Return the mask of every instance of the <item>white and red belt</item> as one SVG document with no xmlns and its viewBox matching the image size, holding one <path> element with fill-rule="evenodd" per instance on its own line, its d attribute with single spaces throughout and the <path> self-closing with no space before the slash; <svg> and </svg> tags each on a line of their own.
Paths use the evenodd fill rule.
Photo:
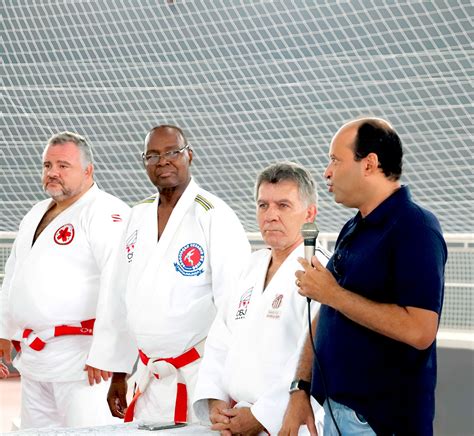
<svg viewBox="0 0 474 436">
<path fill-rule="evenodd" d="M 157 358 L 149 357 L 140 349 L 139 354 L 140 359 L 146 368 L 138 384 L 137 389 L 133 398 L 125 413 L 124 422 L 131 422 L 133 419 L 136 402 L 141 395 L 147 388 L 152 377 L 159 379 L 163 379 L 169 376 L 175 376 L 177 381 L 177 385 L 174 420 L 176 422 L 187 422 L 187 408 L 188 399 L 187 388 L 182 374 L 180 370 L 183 367 L 199 359 L 202 356 L 205 342 L 204 340 L 198 344 L 177 357 L 165 358 Z"/>
<path fill-rule="evenodd" d="M 48 341 L 55 337 L 70 335 L 84 335 L 89 336 L 93 335 L 93 331 L 95 319 L 89 319 L 91 320 L 86 320 L 79 323 L 75 323 L 70 325 L 61 325 L 46 329 L 39 332 L 35 332 L 31 329 L 25 329 L 23 332 L 21 341 L 12 341 L 13 344 L 17 352 L 21 352 L 21 343 L 25 344 L 36 351 L 41 351 L 45 346 Z"/>
</svg>

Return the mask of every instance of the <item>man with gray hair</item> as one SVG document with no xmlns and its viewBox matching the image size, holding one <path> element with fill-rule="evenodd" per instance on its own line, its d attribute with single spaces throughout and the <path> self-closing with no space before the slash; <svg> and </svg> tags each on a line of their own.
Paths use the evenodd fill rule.
<svg viewBox="0 0 474 436">
<path fill-rule="evenodd" d="M 298 294 L 294 276 L 299 267 L 298 259 L 304 255 L 303 238 L 300 231 L 303 224 L 313 222 L 317 213 L 317 197 L 315 183 L 308 171 L 301 166 L 290 162 L 272 164 L 261 172 L 256 183 L 257 220 L 263 240 L 269 248 L 254 252 L 236 285 L 227 295 L 210 331 L 196 386 L 194 408 L 197 415 L 202 421 L 210 421 L 212 428 L 226 435 L 236 434 L 255 435 L 264 432 L 274 434 L 279 430 L 289 397 L 288 388 L 295 370 L 299 348 L 303 343 L 308 323 L 308 309 L 306 300 Z M 330 256 L 317 244 L 316 255 L 324 265 Z M 309 393 L 310 385 L 294 381 L 293 390 L 303 389 Z M 319 304 L 311 303 L 311 317 L 318 311 Z"/>
<path fill-rule="evenodd" d="M 21 416 L 21 428 L 82 426 L 105 424 L 111 421 L 106 405 L 106 385 L 94 385 L 93 375 L 108 380 L 109 373 L 90 374 L 84 370 L 92 339 L 99 295 L 109 279 L 113 255 L 120 239 L 124 224 L 129 214 L 129 207 L 120 200 L 99 189 L 92 178 L 94 172 L 91 149 L 85 138 L 75 133 L 62 132 L 51 137 L 43 153 L 42 181 L 44 190 L 51 198 L 38 202 L 22 220 L 6 267 L 0 303 L 0 358 L 10 364 L 12 343 L 18 352 L 13 364 L 21 374 L 22 393 Z"/>
</svg>

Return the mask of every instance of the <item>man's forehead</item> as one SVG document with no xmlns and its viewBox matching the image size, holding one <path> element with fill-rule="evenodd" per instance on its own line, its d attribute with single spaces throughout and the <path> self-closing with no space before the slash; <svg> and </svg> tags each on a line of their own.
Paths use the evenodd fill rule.
<svg viewBox="0 0 474 436">
<path fill-rule="evenodd" d="M 71 160 L 75 159 L 80 156 L 79 149 L 76 144 L 72 142 L 60 144 L 51 144 L 47 146 L 44 150 L 43 155 L 43 160 L 48 160 L 52 159 L 59 160 Z"/>
<path fill-rule="evenodd" d="M 159 128 L 153 130 L 149 132 L 145 140 L 146 147 L 150 146 L 150 144 L 154 146 L 182 145 L 184 143 L 184 139 L 178 130 L 171 128 Z"/>
<path fill-rule="evenodd" d="M 331 153 L 337 150 L 341 150 L 345 148 L 353 149 L 353 147 L 357 133 L 357 125 L 353 124 L 351 125 L 345 126 L 339 130 L 333 138 L 330 145 L 330 153 Z"/>
<path fill-rule="evenodd" d="M 299 190 L 298 185 L 295 181 L 291 180 L 283 180 L 275 183 L 264 181 L 260 184 L 258 192 L 258 199 L 265 199 L 270 196 L 273 201 L 276 201 L 277 198 L 281 201 L 285 199 L 289 200 L 292 197 L 299 195 Z"/>
</svg>

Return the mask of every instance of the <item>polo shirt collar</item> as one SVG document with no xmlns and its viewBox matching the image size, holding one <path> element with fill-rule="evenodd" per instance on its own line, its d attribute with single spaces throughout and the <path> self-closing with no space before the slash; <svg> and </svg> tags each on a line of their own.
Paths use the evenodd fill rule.
<svg viewBox="0 0 474 436">
<path fill-rule="evenodd" d="M 411 194 L 407 185 L 403 185 L 393 193 L 379 205 L 368 215 L 363 219 L 359 211 L 355 218 L 356 223 L 363 222 L 369 225 L 375 225 L 373 226 L 384 224 L 385 221 L 391 219 L 396 213 L 396 211 L 401 203 L 405 203 L 411 200 Z"/>
</svg>

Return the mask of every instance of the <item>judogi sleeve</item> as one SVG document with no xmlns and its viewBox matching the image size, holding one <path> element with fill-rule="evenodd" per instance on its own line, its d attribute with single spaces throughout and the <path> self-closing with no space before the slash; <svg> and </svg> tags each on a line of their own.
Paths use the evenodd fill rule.
<svg viewBox="0 0 474 436">
<path fill-rule="evenodd" d="M 204 356 L 199 369 L 198 377 L 194 393 L 193 406 L 195 413 L 199 420 L 206 424 L 210 423 L 209 418 L 208 399 L 217 399 L 229 402 L 230 398 L 226 391 L 225 385 L 223 381 L 224 368 L 227 355 L 230 346 L 232 334 L 226 322 L 230 293 L 229 291 L 224 297 L 214 321 L 209 332 L 206 342 Z"/>
<path fill-rule="evenodd" d="M 240 222 L 235 214 L 227 205 L 226 207 L 216 208 L 210 216 L 209 229 L 210 234 L 209 253 L 212 272 L 212 289 L 214 302 L 218 308 L 222 296 L 229 292 L 231 287 L 240 275 L 241 270 L 245 266 L 250 255 L 250 245 L 245 232 Z"/>
<path fill-rule="evenodd" d="M 105 290 L 109 285 L 110 280 L 112 277 L 112 270 L 114 266 L 115 256 L 120 243 L 125 226 L 130 214 L 130 208 L 124 203 L 117 199 L 113 199 L 114 201 L 105 201 L 106 204 L 95 204 L 89 221 L 87 230 L 89 242 L 96 262 L 100 272 L 100 285 L 98 307 L 101 300 L 101 295 L 105 294 Z"/>
<path fill-rule="evenodd" d="M 0 338 L 5 339 L 11 339 L 15 332 L 10 319 L 10 315 L 8 309 L 8 304 L 11 282 L 16 266 L 16 240 L 13 245 L 8 259 L 5 266 L 5 274 L 0 295 Z"/>
<path fill-rule="evenodd" d="M 137 347 L 128 331 L 126 320 L 125 295 L 128 269 L 124 252 L 125 242 L 125 226 L 131 211 L 125 210 L 122 216 L 123 224 L 113 230 L 109 230 L 108 237 L 111 241 L 107 244 L 101 244 L 95 238 L 104 238 L 106 232 L 104 232 L 103 223 L 97 222 L 94 229 L 91 239 L 96 241 L 98 246 L 96 256 L 98 263 L 101 267 L 101 286 L 97 308 L 96 321 L 94 329 L 94 337 L 87 361 L 88 365 L 104 370 L 115 372 L 131 372 L 137 353 Z"/>
<path fill-rule="evenodd" d="M 232 290 L 239 278 L 244 266 L 246 266 L 250 255 L 250 245 L 244 229 L 234 212 L 229 207 L 222 207 L 214 210 L 209 222 L 210 242 L 209 250 L 212 273 L 212 289 L 214 302 L 218 308 L 218 312 L 207 337 L 203 361 L 201 363 L 194 396 L 194 409 L 197 416 L 201 421 L 209 423 L 208 398 L 229 401 L 229 397 L 225 391 L 222 381 L 224 366 L 231 339 L 231 333 L 226 322 L 228 301 L 232 293 Z"/>
</svg>

